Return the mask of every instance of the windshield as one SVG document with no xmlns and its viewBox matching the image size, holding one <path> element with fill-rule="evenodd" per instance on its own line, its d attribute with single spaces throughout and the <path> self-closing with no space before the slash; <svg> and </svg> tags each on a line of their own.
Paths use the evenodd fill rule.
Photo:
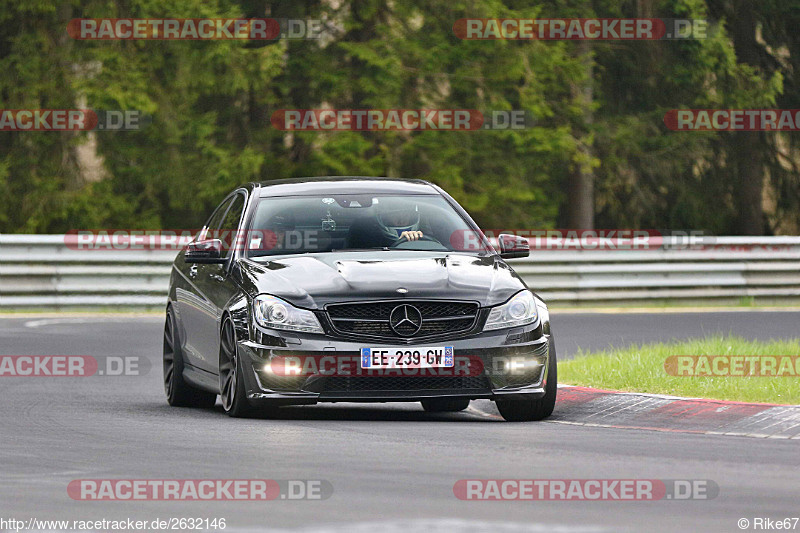
<svg viewBox="0 0 800 533">
<path fill-rule="evenodd" d="M 475 233 L 443 197 L 431 195 L 383 195 L 360 194 L 356 195 L 330 195 L 266 198 L 260 199 L 246 239 L 248 257 L 355 250 L 394 250 L 465 251 L 463 235 Z"/>
</svg>

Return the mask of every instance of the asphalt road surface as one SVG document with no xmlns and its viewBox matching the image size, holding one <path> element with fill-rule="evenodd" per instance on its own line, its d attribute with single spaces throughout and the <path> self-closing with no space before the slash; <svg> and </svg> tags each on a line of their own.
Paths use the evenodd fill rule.
<svg viewBox="0 0 800 533">
<path fill-rule="evenodd" d="M 279 419 L 230 419 L 220 410 L 171 409 L 164 401 L 160 365 L 162 319 L 154 317 L 134 318 L 108 317 L 56 319 L 0 318 L 0 355 L 48 355 L 143 356 L 153 362 L 149 372 L 143 376 L 72 378 L 0 377 L 0 519 L 102 520 L 190 518 L 226 518 L 227 531 L 287 530 L 292 531 L 648 531 L 741 531 L 738 519 L 773 518 L 799 517 L 800 441 L 775 440 L 574 426 L 547 422 L 512 425 L 472 410 L 455 414 L 425 414 L 418 404 L 331 404 L 282 410 Z M 724 332 L 751 338 L 797 337 L 800 312 L 756 313 L 641 314 L 559 314 L 552 316 L 561 354 L 567 356 L 579 350 Z M 326 480 L 333 486 L 333 496 L 324 500 L 250 502 L 76 501 L 69 497 L 66 486 L 75 479 L 253 479 Z M 674 501 L 461 501 L 454 496 L 453 486 L 460 479 L 510 479 L 708 479 L 720 486 L 719 496 L 710 500 Z"/>
</svg>

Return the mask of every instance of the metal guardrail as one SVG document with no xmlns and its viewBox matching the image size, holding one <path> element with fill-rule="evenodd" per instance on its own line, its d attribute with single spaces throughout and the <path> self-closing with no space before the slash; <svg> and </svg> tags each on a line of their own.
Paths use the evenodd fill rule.
<svg viewBox="0 0 800 533">
<path fill-rule="evenodd" d="M 639 250 L 533 250 L 529 258 L 510 261 L 527 283 L 548 302 L 569 304 L 707 300 L 712 301 L 748 298 L 769 299 L 795 299 L 800 297 L 800 237 L 705 237 L 690 247 L 683 246 L 686 239 L 665 237 L 659 248 Z M 174 251 L 146 250 L 118 250 L 87 251 L 67 247 L 64 235 L 0 235 L 0 308 L 51 308 L 97 306 L 159 308 L 164 305 Z"/>
</svg>

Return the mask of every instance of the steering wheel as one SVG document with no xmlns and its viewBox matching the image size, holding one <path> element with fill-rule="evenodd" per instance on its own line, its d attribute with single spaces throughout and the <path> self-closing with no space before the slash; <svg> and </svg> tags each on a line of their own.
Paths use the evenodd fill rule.
<svg viewBox="0 0 800 533">
<path fill-rule="evenodd" d="M 429 242 L 437 244 L 440 246 L 442 246 L 441 242 L 434 238 L 427 235 L 423 235 L 423 236 L 417 239 L 413 240 L 409 240 L 405 238 L 399 238 L 389 245 L 390 248 L 397 248 L 404 244 L 410 244 L 422 242 Z"/>
</svg>

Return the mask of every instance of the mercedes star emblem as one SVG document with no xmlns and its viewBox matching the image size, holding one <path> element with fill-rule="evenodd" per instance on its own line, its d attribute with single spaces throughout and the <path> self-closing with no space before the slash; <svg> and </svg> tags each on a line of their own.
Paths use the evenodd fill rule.
<svg viewBox="0 0 800 533">
<path fill-rule="evenodd" d="M 416 334 L 420 329 L 422 325 L 422 316 L 420 310 L 413 306 L 406 304 L 396 306 L 391 312 L 389 318 L 390 326 L 394 332 L 401 336 L 410 337 Z"/>
</svg>

